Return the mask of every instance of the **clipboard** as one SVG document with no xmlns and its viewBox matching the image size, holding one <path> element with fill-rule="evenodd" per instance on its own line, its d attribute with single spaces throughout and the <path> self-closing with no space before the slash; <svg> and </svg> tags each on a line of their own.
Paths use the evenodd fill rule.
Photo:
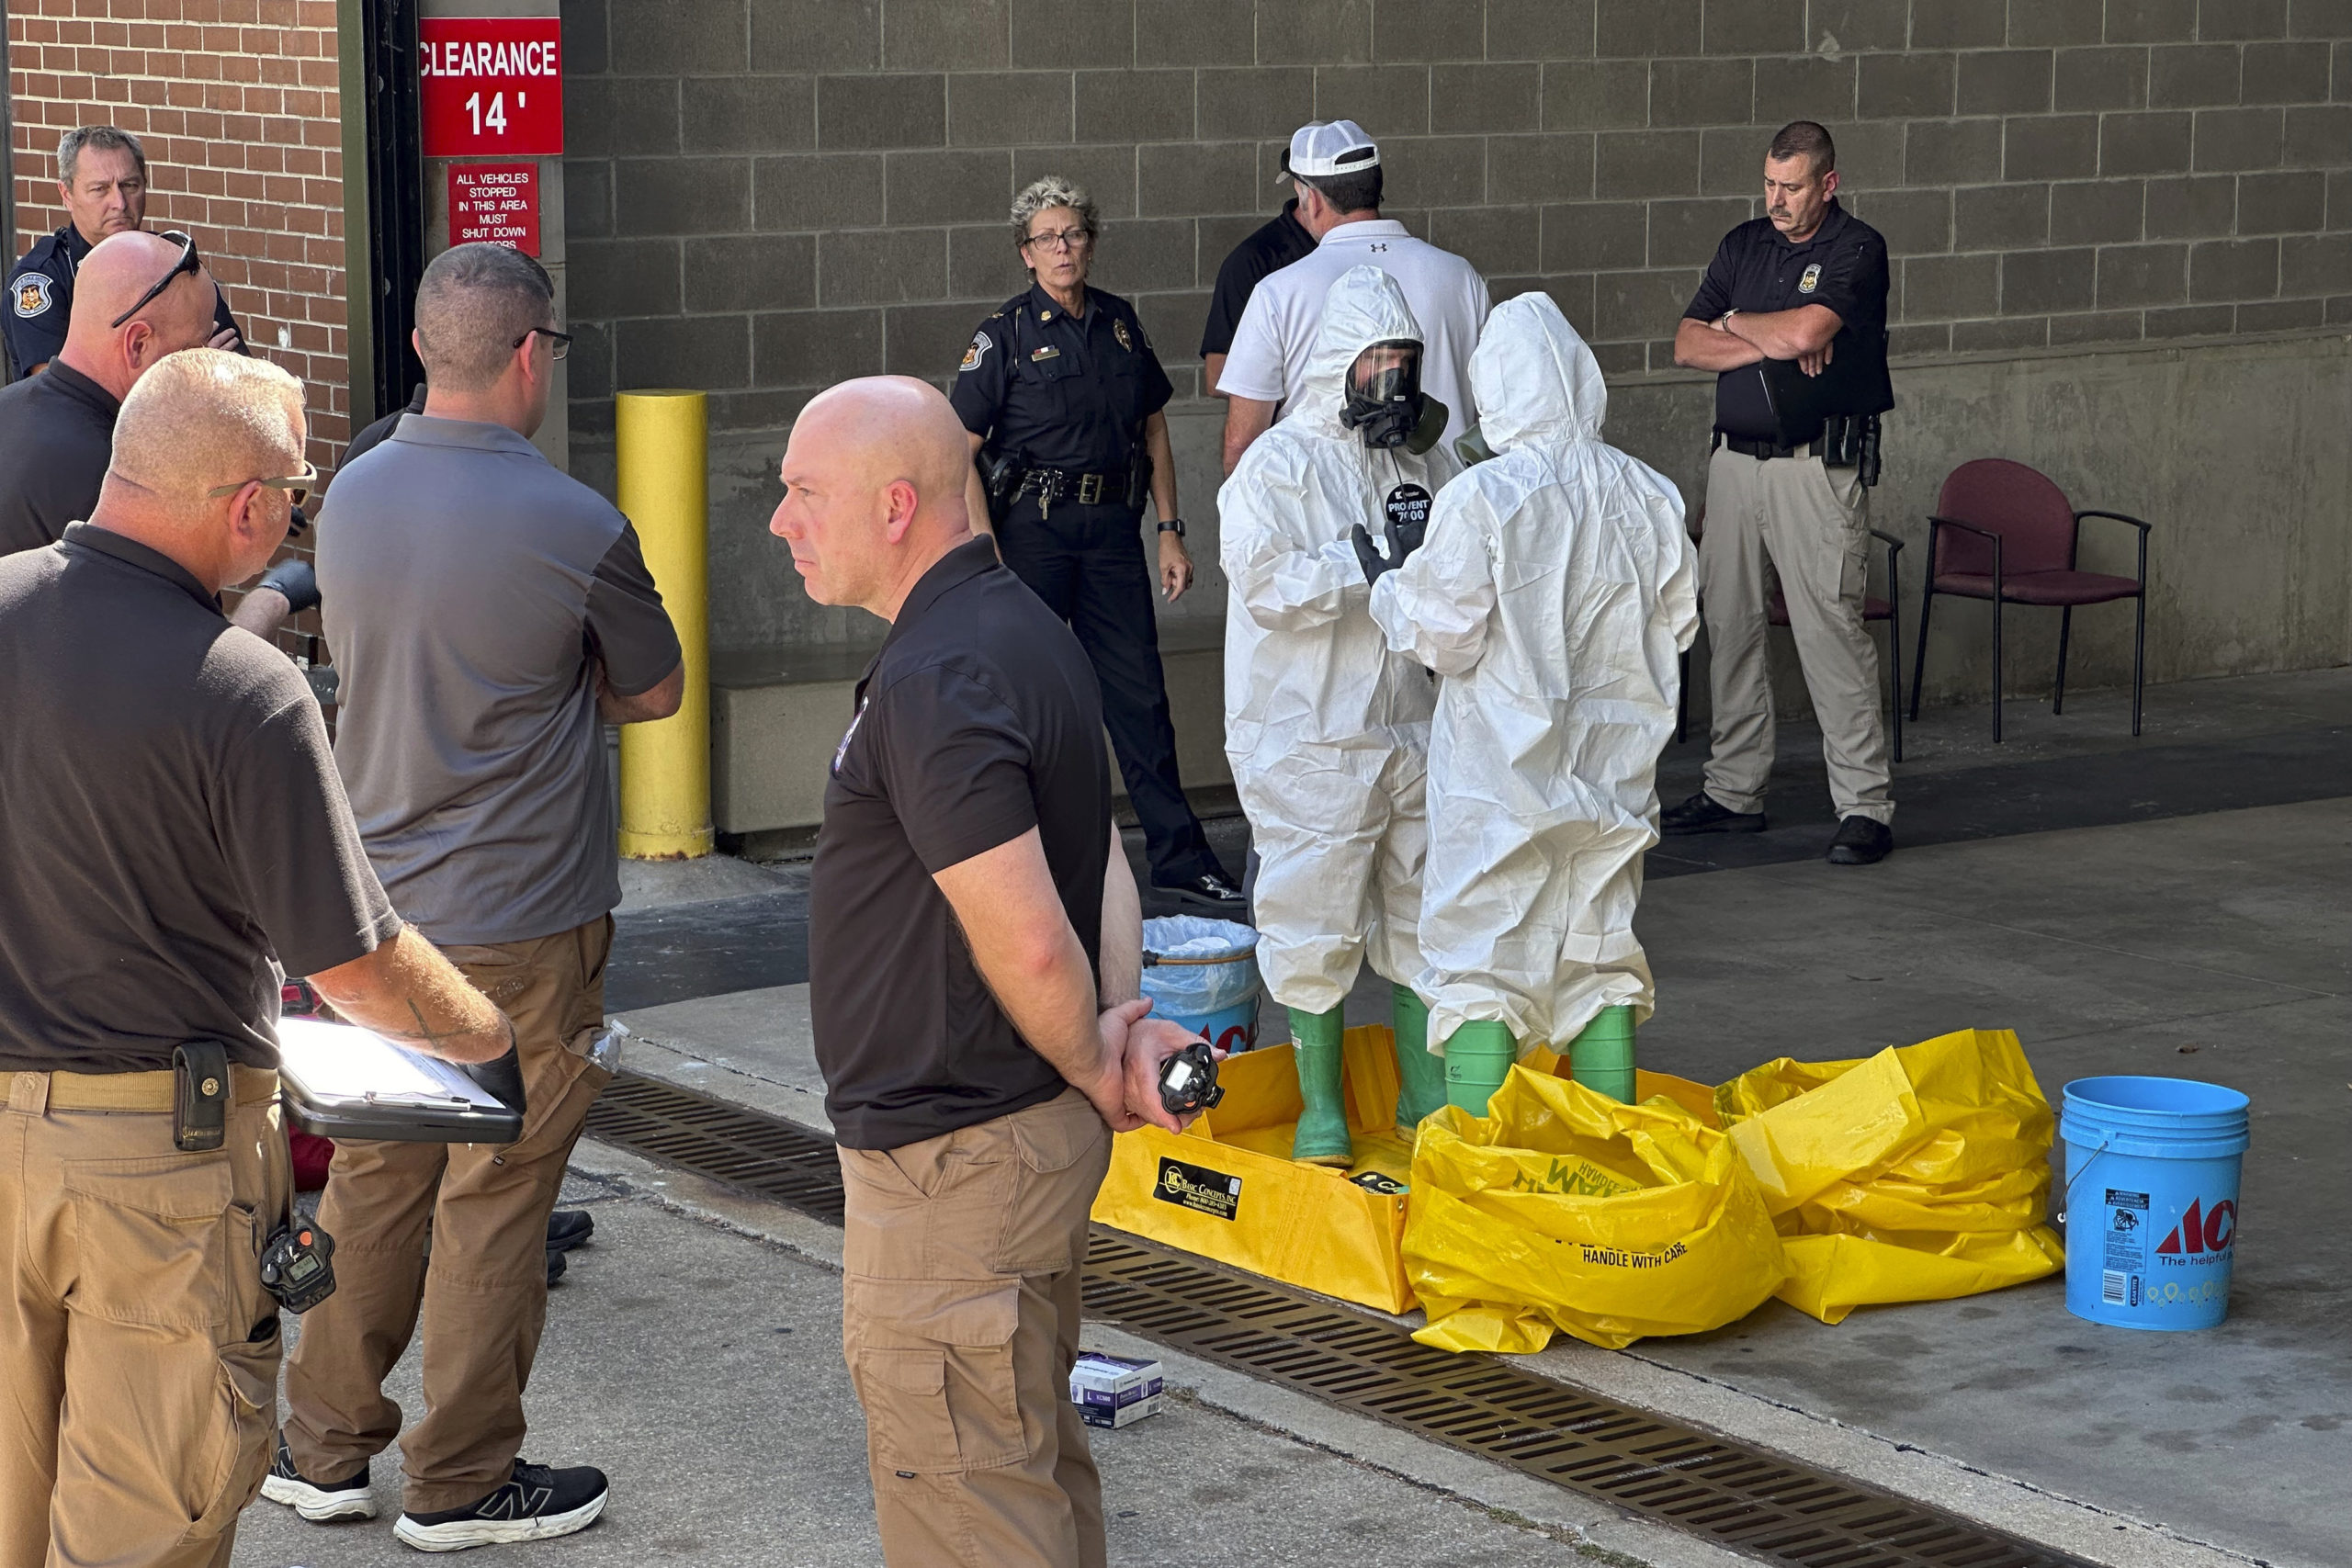
<svg viewBox="0 0 2352 1568">
<path fill-rule="evenodd" d="M 281 1089 L 288 1114 L 294 1125 L 316 1136 L 402 1142 L 511 1144 L 522 1135 L 523 1115 L 478 1085 L 455 1065 L 401 1047 L 363 1028 L 314 1019 L 287 1016 L 278 1021 Z"/>
</svg>

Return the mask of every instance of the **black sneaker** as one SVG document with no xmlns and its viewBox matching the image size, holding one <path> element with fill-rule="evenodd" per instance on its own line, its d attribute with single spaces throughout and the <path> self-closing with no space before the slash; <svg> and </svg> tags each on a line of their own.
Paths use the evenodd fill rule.
<svg viewBox="0 0 2352 1568">
<path fill-rule="evenodd" d="M 560 1469 L 528 1464 L 517 1459 L 509 1481 L 471 1506 L 423 1514 L 402 1513 L 393 1533 L 407 1545 L 424 1551 L 453 1551 L 483 1545 L 518 1542 L 563 1536 L 585 1529 L 598 1518 L 608 1498 L 608 1483 L 603 1472 L 589 1467 Z"/>
<path fill-rule="evenodd" d="M 1891 829 L 1883 823 L 1858 815 L 1843 818 L 1825 858 L 1831 863 L 1855 865 L 1876 863 L 1884 859 L 1894 847 Z"/>
<path fill-rule="evenodd" d="M 547 1230 L 547 1246 L 550 1251 L 566 1252 L 591 1240 L 595 1229 L 593 1215 L 584 1211 L 555 1211 L 550 1216 Z"/>
<path fill-rule="evenodd" d="M 1702 790 L 1662 812 L 1660 819 L 1660 833 L 1668 836 L 1722 832 L 1761 832 L 1769 826 L 1764 812 L 1738 813 L 1724 807 Z"/>
<path fill-rule="evenodd" d="M 334 1483 L 316 1483 L 299 1474 L 281 1430 L 278 1436 L 275 1462 L 263 1483 L 261 1494 L 266 1499 L 293 1507 L 300 1517 L 311 1522 L 374 1518 L 378 1513 L 369 1487 L 369 1466 L 364 1463 L 353 1475 Z"/>
<path fill-rule="evenodd" d="M 1238 911 L 1244 904 L 1243 894 L 1219 872 L 1213 871 L 1179 884 L 1153 883 L 1153 890 L 1177 901 L 1221 913 Z"/>
<path fill-rule="evenodd" d="M 568 1258 L 563 1251 L 550 1247 L 546 1254 L 547 1274 L 547 1286 L 551 1289 L 565 1277 L 568 1268 Z"/>
</svg>

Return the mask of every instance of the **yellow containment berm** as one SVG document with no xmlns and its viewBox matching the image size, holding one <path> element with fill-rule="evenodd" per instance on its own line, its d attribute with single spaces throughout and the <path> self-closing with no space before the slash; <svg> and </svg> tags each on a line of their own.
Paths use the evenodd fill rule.
<svg viewBox="0 0 2352 1568">
<path fill-rule="evenodd" d="M 1547 1052 L 1516 1066 L 1483 1118 L 1450 1107 L 1425 1121 L 1410 1146 L 1393 1125 L 1396 1067 L 1387 1030 L 1353 1029 L 1345 1041 L 1346 1089 L 1357 1164 L 1347 1172 L 1292 1164 L 1285 1156 L 1301 1103 L 1286 1046 L 1235 1056 L 1221 1068 L 1227 1100 L 1181 1137 L 1149 1129 L 1119 1136 L 1096 1220 L 1270 1277 L 1392 1313 L 1425 1309 L 1420 1341 L 1448 1349 L 1532 1352 L 1558 1331 L 1611 1348 L 1654 1335 L 1702 1332 L 1736 1321 L 1773 1295 L 1832 1325 L 1860 1305 L 1948 1299 L 2041 1279 L 2063 1268 L 2063 1249 L 2045 1221 L 2054 1118 L 2012 1031 L 1968 1030 L 1849 1062 L 1773 1061 L 1717 1088 L 1644 1071 L 1630 1106 L 1564 1078 Z"/>
</svg>

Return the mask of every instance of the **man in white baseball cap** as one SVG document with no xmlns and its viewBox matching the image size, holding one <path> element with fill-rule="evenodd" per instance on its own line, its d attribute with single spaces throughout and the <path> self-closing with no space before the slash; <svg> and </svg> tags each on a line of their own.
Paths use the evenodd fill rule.
<svg viewBox="0 0 2352 1568">
<path fill-rule="evenodd" d="M 1280 176 L 1295 186 L 1297 220 L 1318 241 L 1315 251 L 1260 280 L 1241 315 L 1216 389 L 1229 400 L 1222 451 L 1226 472 L 1303 390 L 1325 299 L 1333 282 L 1352 266 L 1372 265 L 1394 276 L 1423 333 L 1422 388 L 1449 411 L 1443 439 L 1449 443 L 1476 423 L 1466 367 L 1490 306 L 1487 285 L 1468 261 L 1410 236 L 1402 223 L 1380 217 L 1384 175 L 1377 144 L 1357 123 L 1344 119 L 1311 122 L 1293 133 Z"/>
</svg>

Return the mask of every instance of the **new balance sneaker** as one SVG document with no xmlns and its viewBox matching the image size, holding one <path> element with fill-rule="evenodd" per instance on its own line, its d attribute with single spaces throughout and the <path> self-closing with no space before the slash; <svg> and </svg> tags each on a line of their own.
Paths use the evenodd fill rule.
<svg viewBox="0 0 2352 1568">
<path fill-rule="evenodd" d="M 608 1483 L 603 1472 L 589 1467 L 560 1469 L 529 1464 L 516 1460 L 510 1480 L 470 1506 L 422 1514 L 402 1513 L 393 1533 L 408 1546 L 428 1552 L 453 1551 L 483 1545 L 518 1542 L 568 1535 L 587 1528 L 599 1517 L 608 1498 Z"/>
<path fill-rule="evenodd" d="M 305 1520 L 321 1523 L 347 1519 L 375 1518 L 377 1510 L 369 1487 L 369 1467 L 364 1463 L 355 1474 L 335 1483 L 311 1482 L 299 1473 L 281 1431 L 278 1437 L 275 1461 L 262 1486 L 262 1495 L 266 1500 L 291 1506 Z"/>
</svg>

